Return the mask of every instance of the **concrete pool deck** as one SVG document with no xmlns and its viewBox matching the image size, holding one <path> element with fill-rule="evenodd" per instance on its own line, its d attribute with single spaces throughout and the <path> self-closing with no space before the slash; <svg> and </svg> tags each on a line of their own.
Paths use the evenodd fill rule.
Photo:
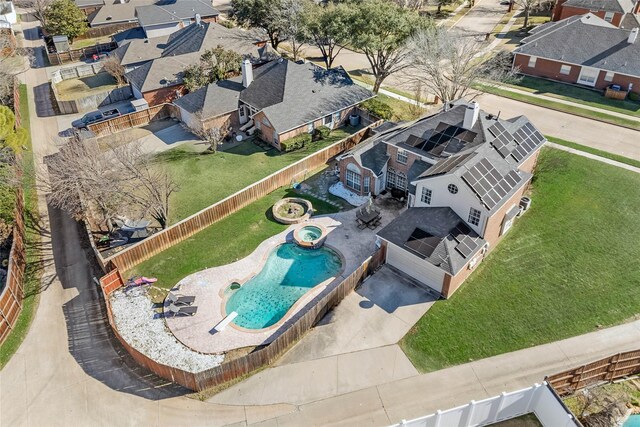
<svg viewBox="0 0 640 427">
<path fill-rule="evenodd" d="M 165 305 L 166 324 L 179 341 L 196 351 L 204 353 L 223 353 L 235 349 L 268 344 L 284 331 L 297 315 L 303 313 L 312 300 L 333 288 L 360 266 L 363 261 L 375 251 L 376 231 L 396 217 L 400 211 L 382 208 L 382 226 L 375 230 L 357 230 L 355 209 L 330 215 L 314 217 L 303 223 L 290 226 L 284 231 L 264 241 L 248 256 L 233 263 L 200 271 L 184 278 L 175 286 L 180 288 L 176 293 L 182 295 L 192 295 L 196 297 L 194 304 L 199 309 L 194 316 L 173 316 Z M 328 232 L 325 244 L 340 253 L 343 258 L 343 270 L 340 275 L 311 290 L 300 299 L 280 322 L 271 327 L 255 331 L 244 330 L 231 324 L 219 333 L 213 329 L 223 319 L 224 290 L 233 282 L 243 283 L 261 270 L 268 255 L 274 247 L 291 240 L 293 230 L 299 226 L 318 224 L 325 228 Z"/>
</svg>

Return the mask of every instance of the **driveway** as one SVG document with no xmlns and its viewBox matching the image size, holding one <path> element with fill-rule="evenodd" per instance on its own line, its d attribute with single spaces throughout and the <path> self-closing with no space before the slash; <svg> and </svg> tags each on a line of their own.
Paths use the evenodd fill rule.
<svg viewBox="0 0 640 427">
<path fill-rule="evenodd" d="M 473 8 L 452 26 L 452 29 L 470 34 L 483 34 L 490 33 L 500 21 L 509 8 L 499 3 L 503 0 L 477 0 Z"/>
</svg>

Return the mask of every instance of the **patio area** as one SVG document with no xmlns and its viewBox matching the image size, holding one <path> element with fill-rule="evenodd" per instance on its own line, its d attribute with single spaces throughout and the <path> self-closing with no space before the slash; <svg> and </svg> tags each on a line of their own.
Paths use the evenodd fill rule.
<svg viewBox="0 0 640 427">
<path fill-rule="evenodd" d="M 174 288 L 176 293 L 195 297 L 194 305 L 199 307 L 194 316 L 175 316 L 167 314 L 166 321 L 168 327 L 180 342 L 196 351 L 204 353 L 224 353 L 235 349 L 265 345 L 272 341 L 295 321 L 297 315 L 303 314 L 315 298 L 331 290 L 356 269 L 368 257 L 376 250 L 376 241 L 375 230 L 359 229 L 356 216 L 357 208 L 347 211 L 323 216 L 313 217 L 302 225 L 315 224 L 320 225 L 328 231 L 325 244 L 342 255 L 343 269 L 339 276 L 328 280 L 307 292 L 292 308 L 283 319 L 272 327 L 253 331 L 239 328 L 232 323 L 219 333 L 213 328 L 226 317 L 224 290 L 233 282 L 243 283 L 262 269 L 267 256 L 273 248 L 287 241 L 291 241 L 293 230 L 300 225 L 294 225 L 264 241 L 249 256 L 230 264 L 201 271 L 186 277 Z M 398 205 L 389 203 L 380 199 L 373 203 L 380 212 L 381 227 L 385 225 L 402 212 Z M 168 306 L 164 311 L 168 314 Z"/>
</svg>

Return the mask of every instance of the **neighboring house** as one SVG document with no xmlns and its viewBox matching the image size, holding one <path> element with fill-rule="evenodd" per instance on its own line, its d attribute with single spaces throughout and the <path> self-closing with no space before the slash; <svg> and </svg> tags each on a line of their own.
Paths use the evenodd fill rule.
<svg viewBox="0 0 640 427">
<path fill-rule="evenodd" d="M 637 14 L 640 7 L 640 0 L 557 0 L 553 13 L 552 21 L 559 21 L 574 16 L 583 15 L 589 13 L 593 14 L 617 27 L 621 27 L 627 16 Z M 635 27 L 625 27 L 628 29 Z"/>
<path fill-rule="evenodd" d="M 247 67 L 243 67 L 245 89 L 240 95 L 240 124 L 253 120 L 255 128 L 260 132 L 262 140 L 280 149 L 279 143 L 306 132 L 311 133 L 316 128 L 323 126 L 333 129 L 342 125 L 359 104 L 375 96 L 372 92 L 354 83 L 342 67 L 327 70 L 312 63 L 299 64 L 286 60 L 278 59 L 247 73 Z"/>
<path fill-rule="evenodd" d="M 183 122 L 193 129 L 244 125 L 251 120 L 256 130 L 260 131 L 261 139 L 280 149 L 280 142 L 306 132 L 312 132 L 316 127 L 325 126 L 333 129 L 343 125 L 358 104 L 374 96 L 370 91 L 354 84 L 342 67 L 328 70 L 310 63 L 298 64 L 287 60 L 279 59 L 253 69 L 248 61 L 243 62 L 243 76 L 239 78 L 214 83 L 182 97 L 174 102 L 180 108 Z"/>
<path fill-rule="evenodd" d="M 78 8 L 84 12 L 86 16 L 90 16 L 100 10 L 105 4 L 105 0 L 74 0 L 74 2 Z"/>
<path fill-rule="evenodd" d="M 386 263 L 426 285 L 447 298 L 458 288 L 476 266 L 510 228 L 519 211 L 520 201 L 532 177 L 539 150 L 546 140 L 524 116 L 505 120 L 481 111 L 478 104 L 458 101 L 445 111 L 384 130 L 339 158 L 340 181 L 359 195 L 378 194 L 386 189 L 405 194 L 408 199 L 408 209 L 377 233 L 386 249 Z"/>
<path fill-rule="evenodd" d="M 136 8 L 142 6 L 155 4 L 158 0 L 105 0 L 105 4 L 95 11 L 88 15 L 88 19 L 90 27 L 97 27 L 118 24 L 133 23 L 137 23 L 138 19 L 136 15 Z M 78 4 L 78 0 L 76 0 L 76 4 Z"/>
<path fill-rule="evenodd" d="M 12 25 L 15 25 L 17 22 L 17 16 L 15 8 L 13 2 L 7 1 L 0 1 L 0 19 L 7 22 Z"/>
<path fill-rule="evenodd" d="M 640 41 L 638 41 L 638 28 L 628 30 L 619 28 L 590 13 L 582 16 L 575 16 L 561 21 L 548 23 L 534 29 L 529 36 L 522 40 L 522 44 L 514 50 L 514 69 L 523 74 L 550 79 L 566 83 L 579 84 L 598 89 L 604 89 L 613 84 L 618 85 L 625 91 L 640 93 Z"/>
<path fill-rule="evenodd" d="M 182 29 L 170 35 L 149 39 L 134 39 L 124 44 L 111 53 L 118 57 L 127 71 L 126 78 L 131 85 L 135 97 L 146 99 L 150 106 L 172 101 L 177 97 L 186 93 L 182 80 L 184 71 L 189 65 L 198 63 L 203 52 L 218 46 L 236 52 L 249 59 L 255 64 L 259 64 L 267 60 L 272 53 L 264 39 L 258 37 L 257 33 L 237 28 L 230 29 L 216 23 L 203 22 Z"/>
<path fill-rule="evenodd" d="M 142 6 L 136 7 L 136 14 L 139 23 L 148 38 L 157 37 L 173 33 L 196 22 L 197 18 L 205 22 L 217 22 L 219 11 L 213 7 L 210 1 L 208 2 L 201 0 L 178 0 L 174 2 L 159 3 L 152 5 Z"/>
</svg>

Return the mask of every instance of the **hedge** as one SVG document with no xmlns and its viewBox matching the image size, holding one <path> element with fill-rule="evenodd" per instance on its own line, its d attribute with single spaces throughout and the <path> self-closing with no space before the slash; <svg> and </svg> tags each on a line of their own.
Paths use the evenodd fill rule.
<svg viewBox="0 0 640 427">
<path fill-rule="evenodd" d="M 312 142 L 312 135 L 309 133 L 304 133 L 294 137 L 280 142 L 281 151 L 288 152 L 303 148 L 306 144 Z"/>
</svg>

